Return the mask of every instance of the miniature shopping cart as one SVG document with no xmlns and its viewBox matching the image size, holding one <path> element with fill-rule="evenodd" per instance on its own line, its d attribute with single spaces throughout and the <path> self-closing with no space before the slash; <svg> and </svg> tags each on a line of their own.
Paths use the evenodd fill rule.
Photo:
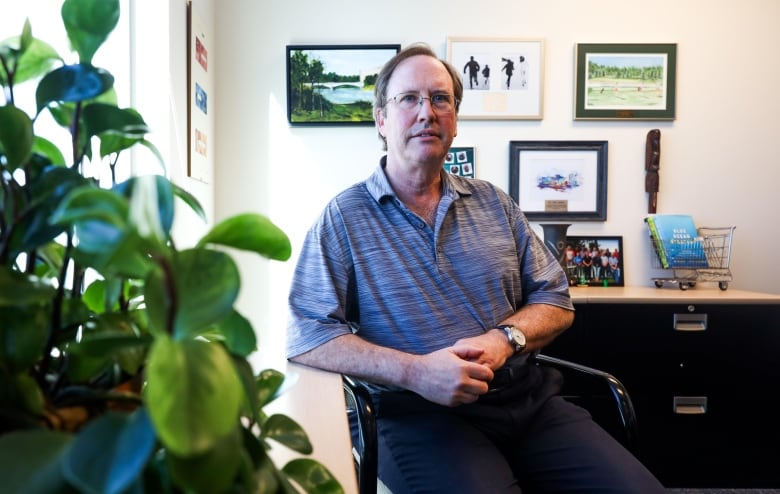
<svg viewBox="0 0 780 494">
<path fill-rule="evenodd" d="M 701 227 L 697 229 L 699 237 L 691 240 L 690 244 L 686 246 L 688 254 L 675 260 L 674 264 L 665 268 L 661 261 L 662 257 L 661 246 L 650 236 L 652 247 L 652 267 L 656 269 L 662 269 L 669 272 L 671 276 L 652 278 L 656 287 L 660 288 L 666 283 L 677 283 L 681 291 L 695 286 L 699 282 L 717 282 L 720 289 L 725 291 L 728 287 L 728 282 L 733 279 L 730 269 L 730 261 L 732 240 L 735 226 L 728 227 Z"/>
</svg>

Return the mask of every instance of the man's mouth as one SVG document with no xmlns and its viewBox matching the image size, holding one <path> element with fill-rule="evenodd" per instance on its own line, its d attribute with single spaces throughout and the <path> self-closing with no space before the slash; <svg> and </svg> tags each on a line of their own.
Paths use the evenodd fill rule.
<svg viewBox="0 0 780 494">
<path fill-rule="evenodd" d="M 423 137 L 421 138 L 430 137 L 438 137 L 438 134 L 432 131 L 425 130 L 417 133 L 412 137 Z"/>
</svg>

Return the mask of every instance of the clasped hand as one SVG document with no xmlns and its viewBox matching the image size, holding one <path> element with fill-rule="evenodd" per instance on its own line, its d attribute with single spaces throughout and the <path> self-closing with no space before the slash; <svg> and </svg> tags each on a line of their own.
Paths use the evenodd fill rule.
<svg viewBox="0 0 780 494">
<path fill-rule="evenodd" d="M 490 382 L 494 376 L 494 371 L 502 366 L 508 357 L 509 346 L 505 337 L 499 331 L 492 331 L 479 336 L 459 340 L 452 346 L 419 357 L 420 372 L 416 372 L 417 378 L 411 389 L 430 401 L 447 406 L 456 406 L 474 402 L 482 395 L 488 392 Z"/>
</svg>

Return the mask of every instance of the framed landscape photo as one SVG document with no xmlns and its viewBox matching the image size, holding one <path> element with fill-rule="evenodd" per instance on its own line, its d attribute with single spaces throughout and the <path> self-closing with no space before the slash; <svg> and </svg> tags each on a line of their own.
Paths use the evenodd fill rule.
<svg viewBox="0 0 780 494">
<path fill-rule="evenodd" d="M 607 177 L 608 141 L 510 141 L 510 194 L 530 221 L 605 221 L 607 216 Z"/>
<path fill-rule="evenodd" d="M 566 241 L 565 269 L 570 286 L 624 286 L 625 273 L 624 268 L 624 257 L 622 236 L 567 236 Z"/>
<path fill-rule="evenodd" d="M 447 41 L 447 58 L 461 76 L 464 88 L 464 94 L 460 105 L 459 119 L 489 119 L 541 120 L 543 113 L 544 43 L 541 39 L 449 37 Z"/>
<path fill-rule="evenodd" d="M 287 108 L 288 122 L 293 125 L 374 125 L 372 111 L 374 85 L 378 74 L 384 64 L 400 51 L 400 44 L 373 44 L 369 45 L 287 45 L 286 50 L 287 92 Z"/>
<path fill-rule="evenodd" d="M 575 50 L 575 120 L 620 120 L 624 119 L 645 120 L 673 120 L 675 116 L 676 80 L 676 44 L 577 44 Z"/>
</svg>

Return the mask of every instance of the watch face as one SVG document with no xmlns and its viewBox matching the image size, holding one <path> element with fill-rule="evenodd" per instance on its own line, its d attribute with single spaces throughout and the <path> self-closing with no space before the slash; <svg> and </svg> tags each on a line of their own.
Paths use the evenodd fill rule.
<svg viewBox="0 0 780 494">
<path fill-rule="evenodd" d="M 526 344 L 526 339 L 524 333 L 516 327 L 509 325 L 502 325 L 498 327 L 505 331 L 511 344 L 513 344 L 515 348 L 515 351 L 521 351 L 525 348 Z"/>
<path fill-rule="evenodd" d="M 524 348 L 526 344 L 526 339 L 524 333 L 517 328 L 513 327 L 511 329 L 513 341 L 516 347 L 520 349 Z"/>
</svg>

